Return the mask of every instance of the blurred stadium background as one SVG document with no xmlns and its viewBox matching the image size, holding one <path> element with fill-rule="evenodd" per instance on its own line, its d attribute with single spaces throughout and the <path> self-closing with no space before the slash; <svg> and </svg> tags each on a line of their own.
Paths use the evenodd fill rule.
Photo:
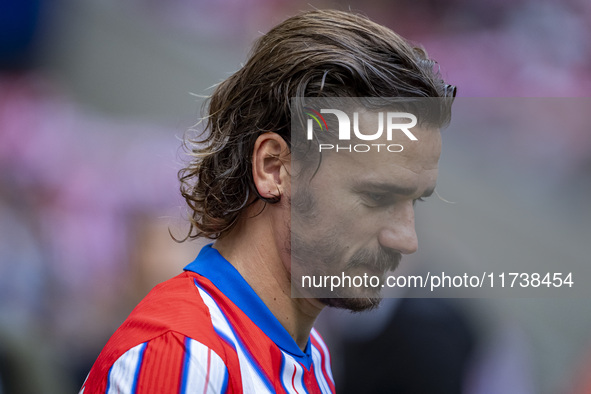
<svg viewBox="0 0 591 394">
<path fill-rule="evenodd" d="M 583 108 L 591 108 L 591 3 L 586 0 L 380 0 L 322 1 L 254 0 L 130 0 L 6 0 L 0 3 L 0 394 L 76 392 L 107 338 L 153 285 L 178 273 L 196 254 L 200 242 L 177 244 L 169 238 L 168 229 L 181 238 L 187 228 L 175 176 L 182 160 L 181 137 L 199 118 L 202 96 L 240 67 L 254 39 L 291 14 L 314 7 L 357 11 L 424 46 L 439 63 L 447 80 L 459 87 L 459 97 L 572 97 Z M 501 299 L 389 300 L 372 317 L 327 311 L 319 322 L 327 342 L 331 342 L 337 388 L 345 392 L 379 392 L 376 383 L 355 388 L 356 382 L 384 380 L 379 385 L 397 393 L 591 393 L 591 310 L 588 299 Z M 566 258 L 590 264 L 591 214 L 591 133 L 585 115 L 575 128 L 541 137 L 533 128 L 512 129 L 504 135 L 480 127 L 469 134 L 446 132 L 438 191 L 443 197 L 458 203 L 451 208 L 440 202 L 428 203 L 419 217 L 421 252 L 407 260 L 421 269 L 439 264 L 478 265 L 480 240 L 529 240 L 524 255 L 557 269 Z M 379 372 L 379 377 L 364 375 L 363 362 Z"/>
</svg>

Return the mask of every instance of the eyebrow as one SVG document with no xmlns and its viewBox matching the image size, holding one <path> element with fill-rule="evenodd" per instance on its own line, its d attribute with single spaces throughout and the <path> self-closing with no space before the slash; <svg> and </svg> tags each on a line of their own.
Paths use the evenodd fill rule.
<svg viewBox="0 0 591 394">
<path fill-rule="evenodd" d="M 407 187 L 390 183 L 370 182 L 360 182 L 356 188 L 362 190 L 372 190 L 386 192 L 398 195 L 409 196 L 414 195 L 417 191 L 417 187 Z M 432 187 L 425 190 L 420 197 L 426 198 L 431 196 L 435 192 L 435 187 Z"/>
</svg>

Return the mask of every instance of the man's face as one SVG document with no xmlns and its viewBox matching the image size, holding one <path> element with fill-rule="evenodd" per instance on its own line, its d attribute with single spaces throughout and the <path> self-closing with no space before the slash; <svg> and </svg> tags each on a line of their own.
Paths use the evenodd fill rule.
<svg viewBox="0 0 591 394">
<path fill-rule="evenodd" d="M 317 280 L 326 276 L 379 277 L 382 284 L 387 272 L 395 269 L 402 255 L 415 252 L 418 246 L 414 220 L 414 206 L 416 201 L 433 193 L 437 179 L 441 142 L 439 130 L 414 127 L 412 131 L 419 141 L 410 141 L 403 133 L 395 134 L 392 141 L 339 141 L 340 145 L 363 143 L 401 144 L 404 148 L 402 152 L 388 152 L 383 145 L 378 153 L 376 149 L 365 152 L 332 151 L 323 153 L 322 162 L 318 171 L 313 177 L 303 175 L 292 181 L 291 212 L 291 263 L 292 281 L 296 281 L 296 286 L 301 286 L 301 275 L 316 276 Z M 327 287 L 301 290 L 328 305 L 358 311 L 375 307 L 379 303 L 381 286 L 342 287 L 330 294 L 330 281 Z M 360 112 L 360 125 L 367 125 L 367 130 L 377 130 L 377 114 L 369 112 Z"/>
</svg>

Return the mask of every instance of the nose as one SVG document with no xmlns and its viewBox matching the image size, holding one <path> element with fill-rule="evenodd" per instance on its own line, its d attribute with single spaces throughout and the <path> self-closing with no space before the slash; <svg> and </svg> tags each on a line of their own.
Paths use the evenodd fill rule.
<svg viewBox="0 0 591 394">
<path fill-rule="evenodd" d="M 415 228 L 414 209 L 411 201 L 409 204 L 405 204 L 392 212 L 388 215 L 384 215 L 383 221 L 381 221 L 381 225 L 378 236 L 378 240 L 381 246 L 385 248 L 396 250 L 403 254 L 411 254 L 417 251 L 418 247 L 418 241 Z"/>
</svg>

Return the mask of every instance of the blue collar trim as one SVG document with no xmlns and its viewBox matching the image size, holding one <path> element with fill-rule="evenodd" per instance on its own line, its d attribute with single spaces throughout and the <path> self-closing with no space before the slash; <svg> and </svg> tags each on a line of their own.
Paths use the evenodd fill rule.
<svg viewBox="0 0 591 394">
<path fill-rule="evenodd" d="M 274 342 L 282 349 L 293 356 L 309 370 L 312 360 L 310 339 L 306 345 L 305 351 L 301 350 L 290 335 L 233 265 L 229 262 L 210 244 L 202 248 L 195 260 L 184 268 L 184 270 L 194 272 L 208 279 L 239 308 Z"/>
</svg>

